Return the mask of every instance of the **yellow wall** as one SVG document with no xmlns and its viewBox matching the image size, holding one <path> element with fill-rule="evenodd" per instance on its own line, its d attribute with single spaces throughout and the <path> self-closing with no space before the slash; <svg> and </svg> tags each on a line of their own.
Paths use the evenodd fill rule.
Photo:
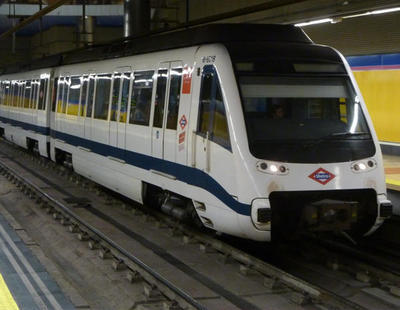
<svg viewBox="0 0 400 310">
<path fill-rule="evenodd" d="M 373 122 L 379 141 L 396 142 L 400 143 L 400 70 L 374 70 L 372 71 L 358 71 L 354 72 L 358 84 L 360 88 Z"/>
</svg>

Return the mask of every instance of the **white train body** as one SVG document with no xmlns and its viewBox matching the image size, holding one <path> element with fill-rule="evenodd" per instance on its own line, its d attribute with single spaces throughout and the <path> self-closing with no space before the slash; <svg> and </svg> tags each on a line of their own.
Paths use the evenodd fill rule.
<svg viewBox="0 0 400 310">
<path fill-rule="evenodd" d="M 280 71 L 278 75 L 268 73 L 268 78 L 253 72 L 260 55 L 242 60 L 245 48 L 237 53 L 238 45 L 215 42 L 109 59 L 57 66 L 46 69 L 0 75 L 1 86 L 0 124 L 5 138 L 23 147 L 32 147 L 32 140 L 41 156 L 48 156 L 55 161 L 68 155 L 76 172 L 142 204 L 148 186 L 153 185 L 169 193 L 173 193 L 192 201 L 194 209 L 204 225 L 218 231 L 246 238 L 263 241 L 270 240 L 275 218 L 281 228 L 298 201 L 300 212 L 294 212 L 294 219 L 318 230 L 323 226 L 318 219 L 333 212 L 335 219 L 327 225 L 336 225 L 340 211 L 346 217 L 337 229 L 346 229 L 368 214 L 367 224 L 363 224 L 363 234 L 374 231 L 388 214 L 390 203 L 387 199 L 380 148 L 369 116 L 352 74 L 344 59 L 331 49 L 306 42 L 294 42 L 285 50 L 294 55 L 297 47 L 302 51 L 303 45 L 330 55 L 325 63 L 321 58 L 315 67 L 315 59 L 303 57 L 299 65 L 301 74 Z M 341 106 L 339 121 L 349 137 L 336 137 L 342 131 L 323 132 L 328 125 L 321 127 L 321 135 L 294 143 L 292 126 L 297 106 L 313 107 L 317 115 L 320 108 L 318 100 L 305 103 L 289 102 L 295 98 L 326 98 L 348 104 L 344 111 Z M 276 101 L 291 98 L 284 108 L 291 108 L 289 123 L 282 123 L 271 131 L 266 111 L 270 104 L 268 95 Z M 286 127 L 293 146 L 282 153 L 276 144 L 255 150 L 255 135 L 284 132 Z M 368 154 L 350 156 L 341 151 L 339 160 L 333 160 L 338 143 L 360 143 L 355 136 L 368 133 Z M 26 105 L 26 81 L 35 80 L 48 83 L 35 92 L 38 104 Z M 307 125 L 308 118 L 297 123 L 299 136 Z M 324 152 L 318 148 L 327 148 L 329 156 L 321 161 Z M 43 93 L 45 102 L 44 110 L 39 107 Z M 368 197 L 369 208 L 361 206 Z M 271 156 L 260 154 L 274 149 Z M 279 211 L 281 200 L 288 202 Z M 277 84 L 268 81 L 278 76 Z M 341 61 L 332 61 L 333 54 Z M 283 49 L 285 43 L 279 43 L 279 49 Z M 310 132 L 317 133 L 314 124 Z M 277 48 L 272 48 L 270 54 L 276 53 Z M 288 27 L 285 31 L 299 31 Z M 25 87 L 11 87 L 19 83 Z M 364 120 L 361 126 L 356 118 Z M 351 211 L 344 211 L 350 204 Z"/>
</svg>

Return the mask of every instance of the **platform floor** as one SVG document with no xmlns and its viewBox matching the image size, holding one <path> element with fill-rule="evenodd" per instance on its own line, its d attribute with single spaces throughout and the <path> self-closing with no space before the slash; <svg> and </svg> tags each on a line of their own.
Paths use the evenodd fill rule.
<svg viewBox="0 0 400 310">
<path fill-rule="evenodd" d="M 58 309 L 62 310 L 69 309 L 75 309 L 71 302 L 63 293 L 57 284 L 51 277 L 43 266 L 17 234 L 4 217 L 0 213 L 0 309 L 15 310 Z"/>
<path fill-rule="evenodd" d="M 388 155 L 383 155 L 384 166 L 386 181 L 387 187 L 390 189 L 400 191 L 400 156 Z"/>
</svg>

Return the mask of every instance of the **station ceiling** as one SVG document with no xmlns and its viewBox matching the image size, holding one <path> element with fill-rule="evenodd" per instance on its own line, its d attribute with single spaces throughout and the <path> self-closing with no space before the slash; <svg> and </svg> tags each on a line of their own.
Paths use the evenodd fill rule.
<svg viewBox="0 0 400 310">
<path fill-rule="evenodd" d="M 296 0 L 246 0 L 151 0 L 153 29 L 163 25 L 168 24 L 173 27 L 181 25 L 188 21 L 193 24 L 212 21 L 264 23 L 282 23 L 287 24 L 304 22 L 326 18 L 332 18 L 334 22 L 340 22 L 342 18 L 377 10 L 392 8 L 400 5 L 400 1 L 388 0 L 373 1 L 369 0 Z M 39 11 L 39 0 L 0 0 L 0 33 L 4 32 L 28 17 Z M 107 27 L 123 27 L 123 1 L 102 0 L 92 1 L 86 0 L 86 15 L 96 17 L 96 25 Z M 71 1 L 72 4 L 62 6 L 42 18 L 42 31 L 56 25 L 64 25 L 73 26 L 79 24 L 79 17 L 83 15 L 81 1 Z M 35 21 L 17 32 L 18 36 L 31 36 L 39 32 L 39 21 Z M 41 0 L 44 4 L 57 2 Z M 172 9 L 175 14 L 168 14 Z M 108 4 L 93 4 L 94 2 Z M 189 10 L 185 9 L 188 4 Z"/>
</svg>

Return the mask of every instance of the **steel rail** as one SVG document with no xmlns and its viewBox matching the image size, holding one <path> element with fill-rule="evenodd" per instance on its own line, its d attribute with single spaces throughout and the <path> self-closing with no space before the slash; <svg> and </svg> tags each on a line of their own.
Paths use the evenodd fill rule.
<svg viewBox="0 0 400 310">
<path fill-rule="evenodd" d="M 155 271 L 139 259 L 131 254 L 111 239 L 97 229 L 91 225 L 87 223 L 77 215 L 71 211 L 61 202 L 55 198 L 46 193 L 35 184 L 26 178 L 22 176 L 16 171 L 12 168 L 5 165 L 4 163 L 0 162 L 0 166 L 5 170 L 11 171 L 10 172 L 21 181 L 25 183 L 39 193 L 44 197 L 59 207 L 60 209 L 79 223 L 86 227 L 89 230 L 118 251 L 131 260 L 141 268 L 176 294 L 183 299 L 189 304 L 195 308 L 201 310 L 207 310 L 207 308 L 203 305 L 197 301 L 191 296 L 180 288 L 171 283 L 171 282 Z"/>
<path fill-rule="evenodd" d="M 333 292 L 307 282 L 282 270 L 244 252 L 222 242 L 209 237 L 201 235 L 197 232 L 190 230 L 190 232 L 186 231 L 184 225 L 175 223 L 171 225 L 200 242 L 210 246 L 216 250 L 225 254 L 231 257 L 242 264 L 251 268 L 265 276 L 278 279 L 283 284 L 294 291 L 302 292 L 309 296 L 317 303 L 327 304 L 331 306 L 343 309 L 350 309 L 365 310 L 366 308 Z M 44 196 L 56 204 L 67 213 L 90 230 L 101 237 L 103 234 L 76 216 L 62 203 L 50 196 L 44 192 L 34 184 L 25 178 L 20 176 L 14 169 L 7 167 L 4 169 L 9 170 L 27 183 Z M 156 215 L 152 212 L 149 212 L 157 218 L 161 217 L 164 222 L 171 223 L 169 218 L 163 215 Z M 115 247 L 114 242 L 105 236 L 104 240 L 111 245 L 118 250 L 119 246 Z M 126 255 L 124 249 L 121 253 L 131 259 L 130 254 Z M 197 309 L 206 309 L 203 305 L 199 304 L 202 308 L 198 308 L 194 305 Z M 0 160 L 0 166 L 6 167 Z M 189 295 L 182 291 L 185 294 L 192 299 Z M 181 297 L 189 303 L 182 295 Z"/>
</svg>

